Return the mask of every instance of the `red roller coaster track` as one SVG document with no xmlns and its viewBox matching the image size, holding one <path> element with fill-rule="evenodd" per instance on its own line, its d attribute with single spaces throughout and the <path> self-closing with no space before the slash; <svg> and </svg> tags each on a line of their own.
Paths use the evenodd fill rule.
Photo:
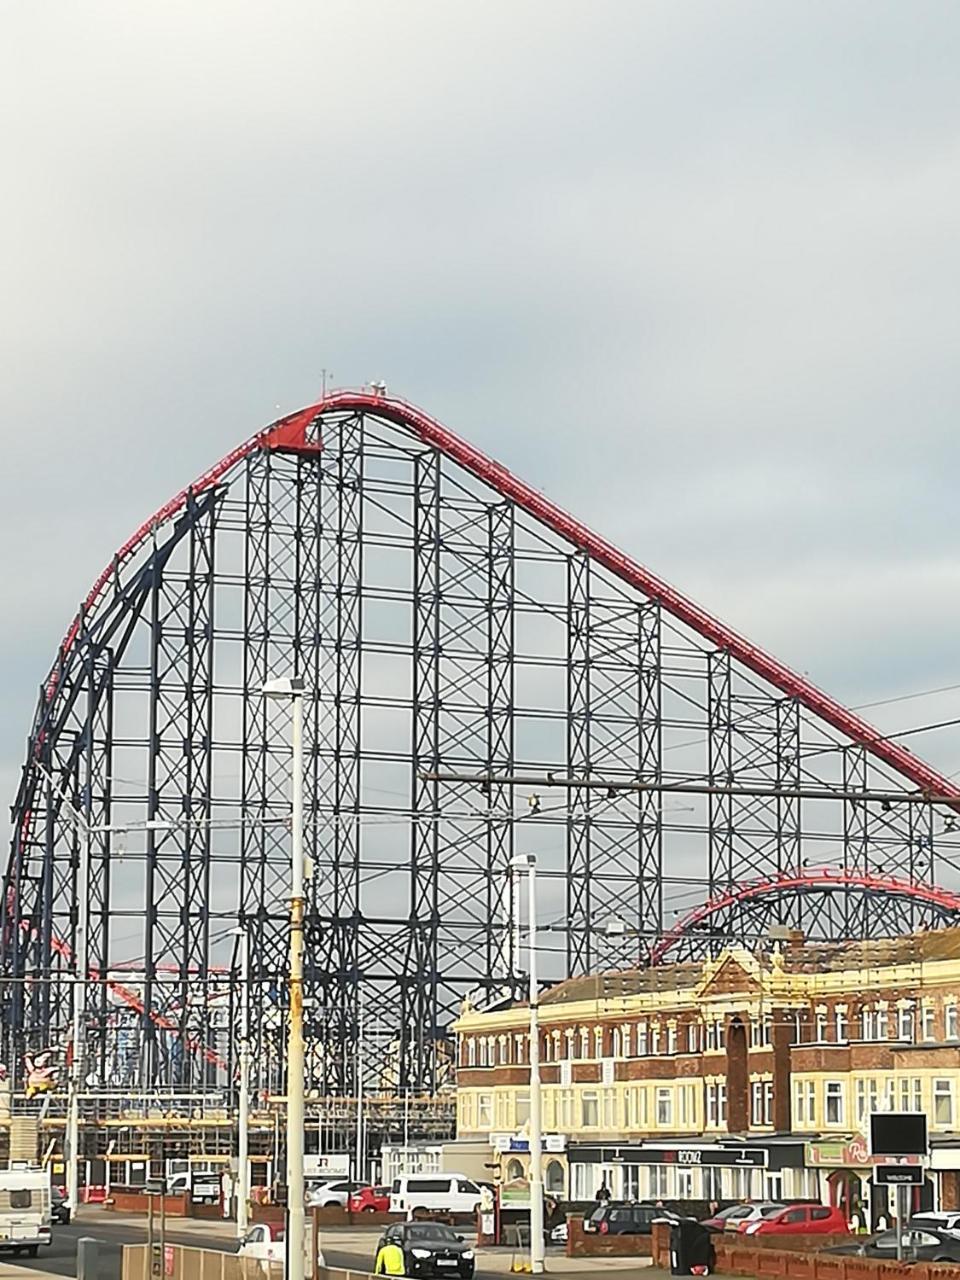
<svg viewBox="0 0 960 1280">
<path fill-rule="evenodd" d="M 693 630 L 855 742 L 915 784 L 924 795 L 960 802 L 960 785 L 944 777 L 899 744 L 892 741 L 794 671 L 715 618 L 492 459 L 416 407 L 400 399 L 362 391 L 336 391 L 311 406 L 278 420 L 239 446 L 163 506 L 126 541 L 95 582 L 84 603 L 84 610 L 92 608 L 122 562 L 129 558 L 156 529 L 184 507 L 190 497 L 211 488 L 237 462 L 258 448 L 316 452 L 323 444 L 310 436 L 326 412 L 367 411 L 406 429 L 447 456 L 635 588 Z M 69 651 L 81 627 L 78 615 L 63 640 L 62 652 Z M 52 696 L 57 681 L 51 674 L 47 696 Z"/>
<path fill-rule="evenodd" d="M 844 869 L 821 868 L 802 872 L 790 872 L 766 879 L 743 884 L 722 893 L 688 912 L 651 950 L 651 964 L 662 963 L 667 953 L 700 924 L 734 906 L 763 897 L 772 897 L 788 892 L 793 893 L 842 891 L 852 888 L 865 892 L 905 898 L 935 907 L 960 919 L 960 895 L 935 885 L 922 884 L 897 878 Z"/>
</svg>

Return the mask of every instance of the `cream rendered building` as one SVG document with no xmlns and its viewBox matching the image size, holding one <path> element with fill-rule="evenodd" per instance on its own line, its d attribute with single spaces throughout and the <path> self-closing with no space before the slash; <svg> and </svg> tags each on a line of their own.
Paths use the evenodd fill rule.
<svg viewBox="0 0 960 1280">
<path fill-rule="evenodd" d="M 549 1189 L 574 1199 L 588 1199 L 603 1180 L 615 1195 L 702 1200 L 754 1197 L 817 1197 L 850 1205 L 870 1200 L 869 1163 L 864 1140 L 871 1110 L 924 1110 L 929 1117 L 933 1169 L 916 1203 L 958 1205 L 960 1070 L 960 930 L 941 930 L 885 940 L 837 945 L 794 944 L 759 955 L 735 947 L 704 963 L 685 963 L 567 980 L 544 993 L 541 1008 L 543 1130 L 550 1138 L 545 1167 Z M 528 1010 L 521 1004 L 488 1012 L 465 1007 L 459 1019 L 458 1142 L 488 1149 L 505 1178 L 526 1169 L 525 1130 L 529 1115 Z M 885 1192 L 873 1195 L 874 1218 L 885 1206 Z"/>
</svg>

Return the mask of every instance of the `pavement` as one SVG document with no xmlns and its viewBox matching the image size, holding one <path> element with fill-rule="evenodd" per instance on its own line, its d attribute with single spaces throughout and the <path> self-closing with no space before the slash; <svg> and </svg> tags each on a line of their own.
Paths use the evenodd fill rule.
<svg viewBox="0 0 960 1280">
<path fill-rule="evenodd" d="M 68 1226 L 54 1225 L 52 1245 L 37 1260 L 21 1257 L 9 1260 L 0 1254 L 0 1280 L 52 1280 L 76 1275 L 77 1242 L 83 1235 L 98 1238 L 109 1252 L 119 1253 L 124 1243 L 143 1243 L 146 1238 L 146 1221 L 143 1216 L 117 1214 L 86 1205 Z M 371 1271 L 381 1227 L 348 1226 L 321 1228 L 321 1243 L 328 1266 L 360 1271 Z M 233 1222 L 169 1218 L 166 1225 L 166 1242 L 223 1252 L 234 1252 L 237 1247 L 236 1227 Z M 664 1274 L 653 1269 L 648 1258 L 568 1259 L 559 1247 L 549 1247 L 545 1264 L 548 1273 L 595 1276 L 600 1272 L 643 1272 L 643 1280 L 659 1280 Z M 501 1247 L 477 1251 L 476 1280 L 496 1280 L 510 1273 L 512 1264 L 526 1257 L 523 1251 Z"/>
</svg>

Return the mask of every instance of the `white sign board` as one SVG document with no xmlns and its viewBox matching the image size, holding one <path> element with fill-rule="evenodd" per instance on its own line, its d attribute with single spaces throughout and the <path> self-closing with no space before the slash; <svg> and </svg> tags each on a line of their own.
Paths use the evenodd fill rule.
<svg viewBox="0 0 960 1280">
<path fill-rule="evenodd" d="M 350 1158 L 348 1153 L 333 1153 L 329 1154 L 304 1154 L 304 1176 L 308 1178 L 335 1177 L 348 1176 L 350 1171 Z"/>
</svg>

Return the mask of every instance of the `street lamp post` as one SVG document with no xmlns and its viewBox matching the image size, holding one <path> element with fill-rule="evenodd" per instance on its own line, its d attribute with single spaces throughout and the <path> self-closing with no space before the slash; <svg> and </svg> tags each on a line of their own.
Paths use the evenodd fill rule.
<svg viewBox="0 0 960 1280">
<path fill-rule="evenodd" d="M 76 1215 L 79 1203 L 79 1098 L 84 1076 L 84 1024 L 87 1000 L 87 984 L 89 964 L 89 877 L 93 831 L 77 810 L 73 810 L 78 818 L 78 832 L 81 838 L 80 856 L 77 877 L 77 921 L 74 940 L 74 960 L 75 976 L 72 1025 L 72 1055 L 68 1084 L 67 1149 L 67 1199 L 71 1213 Z"/>
<path fill-rule="evenodd" d="M 67 1184 L 67 1200 L 71 1213 L 76 1214 L 79 1203 L 79 1099 L 84 1077 L 85 1041 L 85 1019 L 89 970 L 89 891 L 90 869 L 94 834 L 108 835 L 127 830 L 126 826 L 92 825 L 58 784 L 50 771 L 41 764 L 40 769 L 51 789 L 56 791 L 68 809 L 80 839 L 76 891 L 77 913 L 73 952 L 74 980 L 71 1037 L 71 1059 L 68 1077 L 68 1101 L 65 1149 Z"/>
<path fill-rule="evenodd" d="M 264 697 L 290 700 L 292 713 L 292 809 L 291 842 L 292 868 L 289 949 L 289 1013 L 287 1051 L 287 1238 L 285 1277 L 289 1280 L 304 1280 L 305 1211 L 304 1206 L 304 1091 L 303 976 L 304 865 L 303 850 L 303 680 L 297 676 L 268 680 L 262 687 Z"/>
<path fill-rule="evenodd" d="M 530 1260 L 532 1274 L 543 1274 L 544 1268 L 541 1090 L 539 1052 L 540 1048 L 539 1035 L 538 986 L 536 963 L 537 945 L 536 922 L 536 857 L 529 853 L 515 859 L 513 865 L 519 870 L 526 870 L 528 878 L 528 944 L 529 1006 L 530 1114 L 529 1131 L 530 1174 L 529 1179 L 530 1205 Z"/>
<path fill-rule="evenodd" d="M 248 1218 L 250 1191 L 249 1160 L 249 1106 L 250 1080 L 249 1009 L 250 1005 L 249 974 L 249 932 L 245 925 L 236 931 L 240 938 L 241 966 L 241 991 L 239 1067 L 238 1128 L 237 1232 L 240 1239 L 247 1233 L 249 1222 Z"/>
</svg>

